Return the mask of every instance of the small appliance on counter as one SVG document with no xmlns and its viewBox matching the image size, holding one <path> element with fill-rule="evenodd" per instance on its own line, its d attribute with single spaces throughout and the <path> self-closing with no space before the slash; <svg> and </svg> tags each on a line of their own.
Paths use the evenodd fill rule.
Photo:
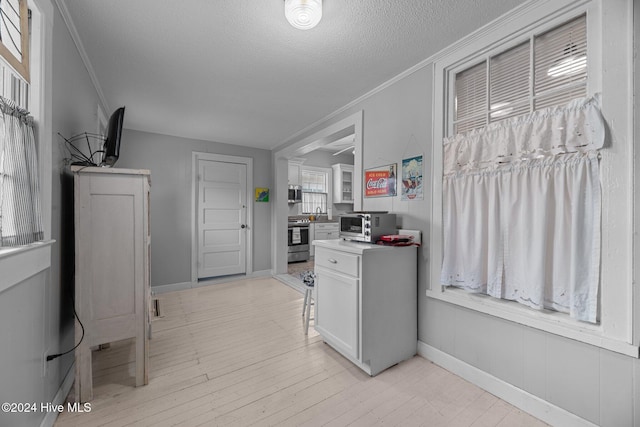
<svg viewBox="0 0 640 427">
<path fill-rule="evenodd" d="M 385 211 L 357 211 L 339 216 L 339 237 L 348 240 L 370 243 L 375 243 L 382 235 L 397 234 L 396 218 L 396 214 L 391 214 Z"/>
</svg>

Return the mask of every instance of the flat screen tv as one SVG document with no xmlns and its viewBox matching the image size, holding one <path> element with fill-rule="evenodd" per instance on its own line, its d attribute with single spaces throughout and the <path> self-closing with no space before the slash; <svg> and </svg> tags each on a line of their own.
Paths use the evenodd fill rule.
<svg viewBox="0 0 640 427">
<path fill-rule="evenodd" d="M 108 122 L 107 137 L 106 137 L 103 150 L 104 150 L 102 166 L 106 166 L 111 167 L 115 164 L 119 157 L 120 146 L 123 123 L 125 107 L 120 107 L 112 114 Z"/>
</svg>

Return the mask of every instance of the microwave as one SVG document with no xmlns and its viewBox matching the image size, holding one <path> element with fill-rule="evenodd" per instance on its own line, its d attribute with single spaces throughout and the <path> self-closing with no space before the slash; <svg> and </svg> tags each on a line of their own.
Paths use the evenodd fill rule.
<svg viewBox="0 0 640 427">
<path fill-rule="evenodd" d="M 301 203 L 302 201 L 302 187 L 298 185 L 289 185 L 288 188 L 288 203 Z"/>
<path fill-rule="evenodd" d="M 353 212 L 339 216 L 339 235 L 342 239 L 371 243 L 375 243 L 382 235 L 397 234 L 396 219 L 396 214 L 392 214 L 385 212 Z"/>
</svg>

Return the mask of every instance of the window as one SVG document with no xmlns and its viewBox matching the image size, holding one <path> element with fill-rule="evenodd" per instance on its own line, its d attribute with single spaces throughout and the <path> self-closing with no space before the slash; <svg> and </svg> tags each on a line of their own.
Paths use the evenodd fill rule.
<svg viewBox="0 0 640 427">
<path fill-rule="evenodd" d="M 302 199 L 302 214 L 308 214 L 321 213 L 326 215 L 328 204 L 329 172 L 322 170 L 302 169 L 301 174 L 301 184 L 303 192 Z"/>
<path fill-rule="evenodd" d="M 538 35 L 532 35 L 529 39 L 505 51 L 494 54 L 472 66 L 456 73 L 453 106 L 453 133 L 457 134 L 484 127 L 488 124 L 524 114 L 547 107 L 566 104 L 573 99 L 587 96 L 587 39 L 586 16 L 583 15 L 562 25 Z"/>
<path fill-rule="evenodd" d="M 0 3 L 0 56 L 6 60 L 22 77 L 27 82 L 29 82 L 29 49 L 30 45 L 29 41 L 29 11 L 27 7 L 27 0 L 2 0 Z"/>
<path fill-rule="evenodd" d="M 606 2 L 594 0 L 559 0 L 555 2 L 529 2 L 524 6 L 502 16 L 487 26 L 444 49 L 433 61 L 432 146 L 433 168 L 430 240 L 431 266 L 426 285 L 428 297 L 496 317 L 638 358 L 640 339 L 640 316 L 634 316 L 640 308 L 640 293 L 634 291 L 634 278 L 637 274 L 638 238 L 630 224 L 639 199 L 633 183 L 633 168 L 640 168 L 633 137 L 633 32 L 633 21 L 630 17 L 630 2 Z M 525 43 L 585 16 L 587 65 L 586 97 L 602 93 L 602 114 L 609 129 L 613 127 L 618 131 L 608 131 L 601 161 L 602 208 L 601 219 L 600 323 L 592 325 L 572 319 L 567 315 L 555 312 L 537 311 L 509 301 L 486 297 L 440 286 L 443 255 L 443 228 L 446 217 L 443 204 L 444 147 L 442 143 L 446 137 L 454 135 L 456 78 L 458 74 Z M 561 91 L 548 91 L 549 98 Z M 608 248 L 625 248 L 609 252 Z M 640 221 L 637 217 L 633 223 L 637 226 Z M 542 103 L 546 98 L 536 95 Z M 486 116 L 490 113 L 487 105 Z"/>
<path fill-rule="evenodd" d="M 0 293 L 49 267 L 51 263 L 51 249 L 54 242 L 51 238 L 52 186 L 52 136 L 54 132 L 52 128 L 52 95 L 51 91 L 52 73 L 51 55 L 53 42 L 54 7 L 51 0 L 29 0 L 28 5 L 31 11 L 29 34 L 30 38 L 29 55 L 29 83 L 28 97 L 26 91 L 21 91 L 20 99 L 28 100 L 28 108 L 36 125 L 35 142 L 40 189 L 40 207 L 44 237 L 44 241 L 36 244 L 0 248 L 0 271 L 11 271 L 10 275 L 0 282 Z M 6 85 L 8 69 L 18 79 L 24 83 L 23 77 L 7 64 L 0 74 L 0 89 L 4 97 L 12 101 L 16 99 L 12 94 L 11 85 Z M 27 109 L 27 104 L 21 102 L 13 102 L 22 109 Z"/>
<path fill-rule="evenodd" d="M 455 74 L 453 137 L 445 139 L 443 202 L 447 216 L 444 221 L 444 255 L 441 284 L 513 301 L 539 309 L 549 309 L 571 314 L 572 318 L 597 324 L 599 269 L 592 261 L 600 251 L 600 197 L 599 169 L 596 152 L 604 143 L 604 127 L 599 120 L 590 121 L 584 114 L 588 112 L 599 118 L 598 101 L 584 103 L 573 100 L 587 95 L 587 59 L 586 14 L 534 35 L 506 49 L 497 50 L 481 61 Z M 569 104 L 572 108 L 547 110 L 543 116 L 528 115 L 535 110 Z M 583 276 L 571 276 L 564 273 L 578 270 L 588 272 Z M 496 126 L 491 124 L 515 117 L 519 119 Z M 570 206 L 584 206 L 586 211 L 576 210 Z M 549 141 L 560 141 L 558 147 Z M 461 134 L 474 129 L 472 134 Z"/>
</svg>

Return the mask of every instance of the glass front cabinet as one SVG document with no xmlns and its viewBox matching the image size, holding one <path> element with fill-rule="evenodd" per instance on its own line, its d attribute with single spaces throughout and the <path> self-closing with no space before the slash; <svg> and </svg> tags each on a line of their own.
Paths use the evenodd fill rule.
<svg viewBox="0 0 640 427">
<path fill-rule="evenodd" d="M 333 183 L 334 195 L 333 203 L 347 203 L 352 204 L 354 203 L 353 190 L 353 182 L 354 166 L 345 164 L 332 164 L 333 172 Z"/>
</svg>

